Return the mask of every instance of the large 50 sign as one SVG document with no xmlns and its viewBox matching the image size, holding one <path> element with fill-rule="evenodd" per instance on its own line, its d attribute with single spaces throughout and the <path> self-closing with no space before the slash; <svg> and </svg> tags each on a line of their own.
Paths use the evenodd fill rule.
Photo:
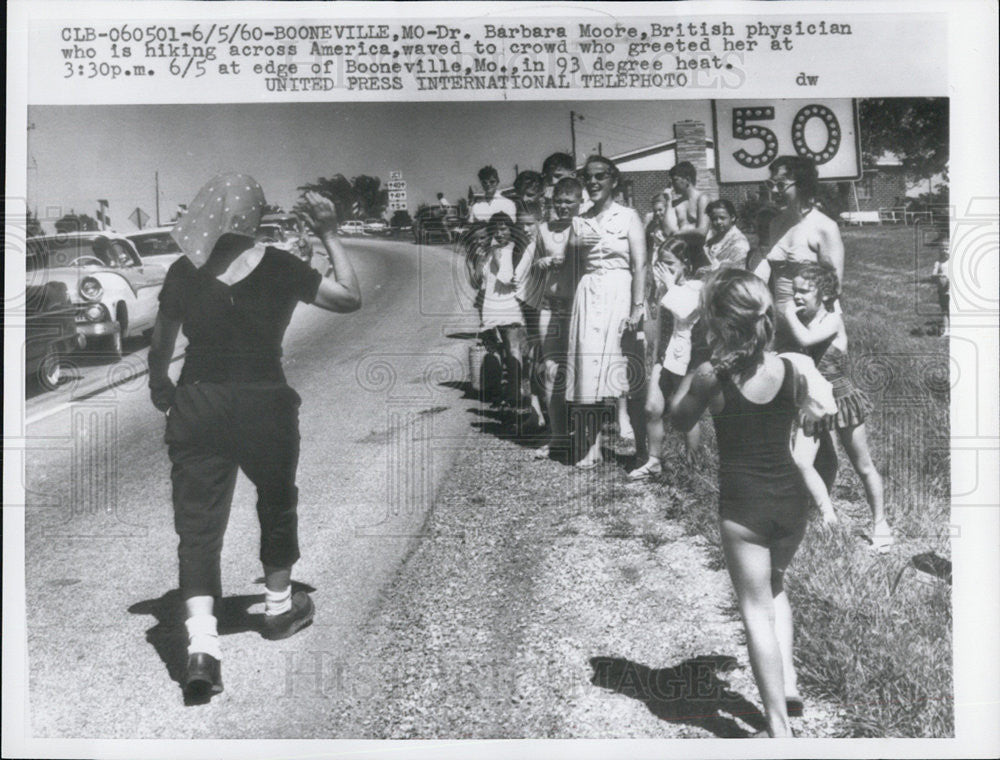
<svg viewBox="0 0 1000 760">
<path fill-rule="evenodd" d="M 861 173 L 856 107 L 852 99 L 823 99 L 825 100 L 715 101 L 713 107 L 717 167 L 720 182 L 759 182 L 768 178 L 767 166 L 780 155 L 797 155 L 809 158 L 816 162 L 821 179 L 858 179 Z"/>
</svg>

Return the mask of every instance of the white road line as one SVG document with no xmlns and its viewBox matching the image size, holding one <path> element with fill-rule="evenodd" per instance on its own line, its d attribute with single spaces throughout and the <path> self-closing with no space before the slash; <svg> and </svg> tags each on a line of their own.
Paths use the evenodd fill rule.
<svg viewBox="0 0 1000 760">
<path fill-rule="evenodd" d="M 63 402 L 52 408 L 26 417 L 23 423 L 25 427 L 35 424 L 57 414 L 67 410 L 79 399 L 71 399 L 71 401 Z M 113 386 L 109 385 L 102 387 L 98 386 L 93 389 L 86 392 L 85 395 L 89 398 L 107 390 Z M 172 358 L 171 363 L 178 361 L 184 357 L 184 353 L 182 352 Z M 147 373 L 144 372 L 139 375 L 133 375 L 131 379 Z"/>
</svg>

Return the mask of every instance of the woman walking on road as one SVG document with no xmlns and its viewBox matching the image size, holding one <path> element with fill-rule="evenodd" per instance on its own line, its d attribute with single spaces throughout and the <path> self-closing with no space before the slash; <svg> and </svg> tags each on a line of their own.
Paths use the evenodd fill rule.
<svg viewBox="0 0 1000 760">
<path fill-rule="evenodd" d="M 567 249 L 570 255 L 580 251 L 583 274 L 577 286 L 571 316 L 568 367 L 572 392 L 569 400 L 578 405 L 598 406 L 612 399 L 617 405 L 620 435 L 626 439 L 632 429 L 625 410 L 626 395 L 629 390 L 627 363 L 622 350 L 622 333 L 636 330 L 644 314 L 646 278 L 646 244 L 644 227 L 636 211 L 614 202 L 614 195 L 619 183 L 619 172 L 613 161 L 601 156 L 590 156 L 584 166 L 580 176 L 593 204 L 584 214 L 573 218 Z M 600 421 L 592 414 L 592 430 L 577 429 L 576 434 L 591 442 L 587 453 L 576 464 L 584 469 L 596 466 L 602 461 Z"/>
<path fill-rule="evenodd" d="M 306 592 L 291 593 L 291 569 L 299 557 L 295 479 L 299 448 L 298 409 L 301 399 L 287 384 L 281 367 L 281 342 L 299 300 L 333 312 L 352 312 L 361 307 L 360 289 L 352 266 L 336 237 L 337 219 L 333 204 L 315 193 L 306 193 L 306 220 L 322 241 L 331 263 L 326 278 L 295 256 L 276 248 L 253 245 L 265 200 L 256 180 L 243 174 L 221 174 L 204 186 L 171 234 L 184 253 L 169 270 L 160 295 L 160 307 L 149 352 L 149 382 L 153 404 L 167 415 L 165 439 L 170 456 L 175 528 L 179 537 L 179 585 L 186 607 L 189 642 L 184 692 L 195 696 L 222 692 L 221 660 L 213 600 L 222 596 L 220 559 L 238 468 L 258 487 L 257 510 L 261 528 L 260 555 L 265 577 L 265 613 L 262 635 L 270 640 L 288 637 L 312 622 L 314 604 Z M 189 339 L 185 362 L 176 388 L 167 373 L 179 330 Z"/>
<path fill-rule="evenodd" d="M 801 710 L 792 655 L 793 628 L 791 607 L 783 585 L 784 575 L 805 533 L 809 497 L 791 454 L 789 443 L 792 426 L 808 400 L 805 381 L 792 363 L 767 350 L 774 334 L 775 310 L 765 283 L 749 272 L 733 268 L 717 271 L 702 290 L 703 317 L 707 322 L 712 358 L 683 379 L 670 408 L 673 424 L 684 432 L 692 428 L 707 408 L 714 417 L 719 455 L 720 532 L 726 560 L 746 630 L 750 660 L 765 711 L 768 736 L 775 737 L 792 736 L 787 713 Z"/>
</svg>

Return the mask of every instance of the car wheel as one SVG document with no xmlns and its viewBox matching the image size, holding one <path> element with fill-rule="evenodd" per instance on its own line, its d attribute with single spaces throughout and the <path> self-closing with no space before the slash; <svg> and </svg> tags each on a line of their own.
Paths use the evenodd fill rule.
<svg viewBox="0 0 1000 760">
<path fill-rule="evenodd" d="M 61 357 L 56 351 L 50 350 L 43 359 L 37 371 L 37 377 L 40 385 L 47 390 L 53 390 L 57 388 L 62 378 L 62 370 Z"/>
</svg>

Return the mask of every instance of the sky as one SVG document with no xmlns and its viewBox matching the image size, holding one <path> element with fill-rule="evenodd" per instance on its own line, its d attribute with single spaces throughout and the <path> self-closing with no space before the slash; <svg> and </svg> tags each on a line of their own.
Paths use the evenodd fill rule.
<svg viewBox="0 0 1000 760">
<path fill-rule="evenodd" d="M 570 148 L 570 111 L 584 115 L 576 124 L 578 158 L 597 151 L 599 142 L 605 155 L 613 155 L 673 138 L 673 123 L 686 119 L 702 120 L 711 136 L 711 104 L 706 101 L 618 101 L 479 103 L 265 104 L 34 106 L 28 109 L 28 201 L 49 232 L 56 217 L 71 210 L 96 216 L 97 199 L 107 199 L 113 228 L 122 232 L 135 231 L 127 216 L 138 206 L 156 223 L 155 174 L 159 173 L 161 221 L 169 221 L 179 205 L 189 203 L 204 183 L 223 170 L 249 173 L 259 181 L 269 202 L 288 208 L 295 204 L 298 186 L 340 173 L 348 178 L 364 173 L 388 181 L 390 170 L 403 172 L 411 214 L 420 202 L 434 202 L 438 191 L 455 203 L 472 185 L 478 189 L 477 170 L 486 163 L 497 167 L 504 185 L 513 182 L 514 168 L 538 170 L 549 153 Z"/>
</svg>

